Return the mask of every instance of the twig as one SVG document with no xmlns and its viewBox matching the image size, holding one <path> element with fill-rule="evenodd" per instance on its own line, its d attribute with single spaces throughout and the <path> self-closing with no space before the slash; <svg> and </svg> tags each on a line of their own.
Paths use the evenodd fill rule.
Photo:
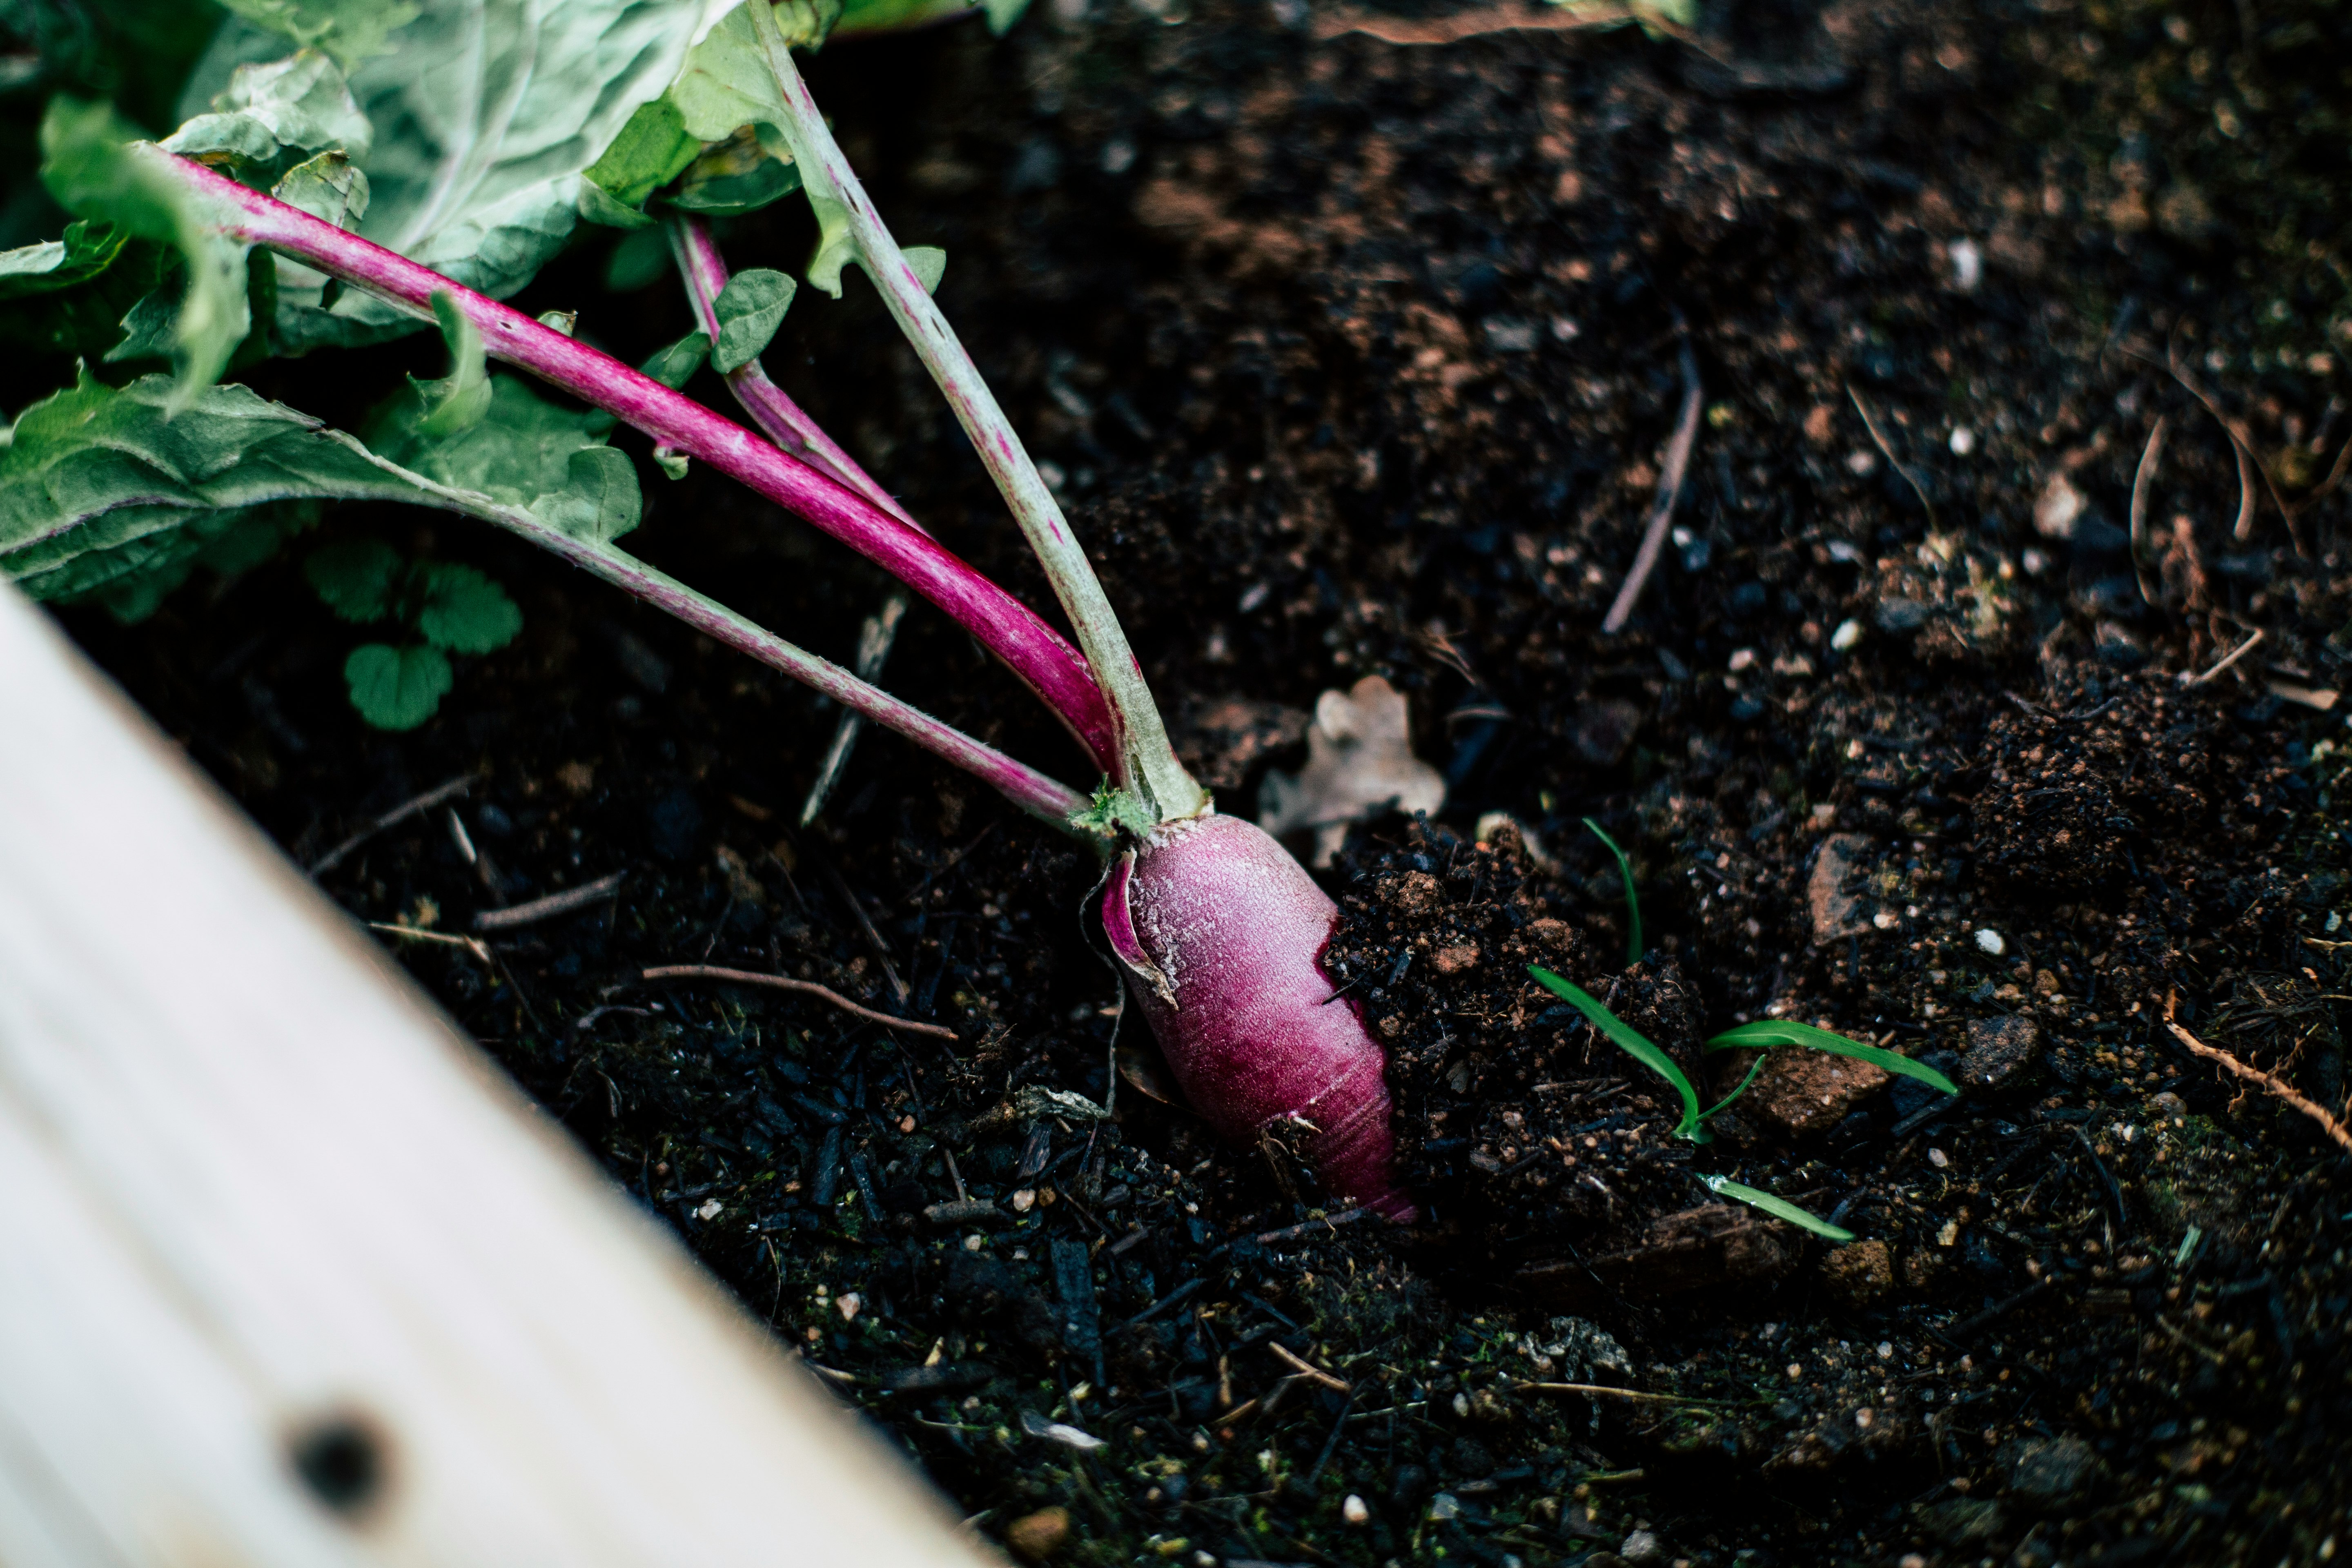
<svg viewBox="0 0 2352 1568">
<path fill-rule="evenodd" d="M 1691 1397 L 1578 1383 L 1524 1382 L 1514 1385 L 1517 1392 L 1569 1393 L 1590 1396 L 1612 1397 L 1636 1402 L 1659 1403 L 1698 1406 L 1728 1407 L 1738 1402 Z"/>
<path fill-rule="evenodd" d="M 2147 498 L 2154 483 L 2168 427 L 2168 419 L 2160 415 L 2152 428 L 2137 467 L 2131 494 L 2129 516 L 2129 544 L 2137 584 L 2144 602 L 2152 605 L 2159 600 L 2149 575 L 2149 551 L 2146 523 Z"/>
<path fill-rule="evenodd" d="M 307 874 L 314 879 L 333 868 L 372 837 L 408 818 L 464 793 L 487 775 L 478 772 L 451 779 L 380 816 L 306 868 Z"/>
<path fill-rule="evenodd" d="M 2293 1108 L 2317 1122 L 2329 1137 L 2348 1152 L 2352 1152 L 2352 1131 L 2336 1117 L 2272 1074 L 2246 1065 L 2225 1051 L 2204 1044 L 2170 1016 L 2171 1007 L 2168 1002 L 2166 1026 L 2193 1054 L 2213 1061 L 2233 1074 L 2258 1084 Z"/>
<path fill-rule="evenodd" d="M 1614 635 L 1625 626 L 1659 558 L 1684 480 L 1696 432 L 1703 395 L 1686 327 L 1682 328 L 1679 360 L 1685 390 L 1676 426 L 1669 445 L 1656 495 L 1635 561 L 1601 627 L 1603 635 Z"/>
<path fill-rule="evenodd" d="M 877 614 L 862 623 L 854 668 L 859 679 L 870 682 L 878 679 L 895 641 L 898 625 L 908 606 L 905 594 L 895 590 L 887 595 Z M 830 745 L 803 804 L 798 824 L 804 829 L 817 818 L 845 769 L 863 721 L 854 710 L 845 709 L 840 714 Z"/>
<path fill-rule="evenodd" d="M 2201 685 L 2212 679 L 2233 665 L 2247 653 L 2265 639 L 2266 628 L 2257 628 L 2242 645 L 2203 673 L 2192 676 L 2183 673 L 2179 683 L 2187 687 Z"/>
<path fill-rule="evenodd" d="M 368 929 L 405 939 L 463 948 L 487 965 L 496 966 L 495 959 L 486 943 L 477 938 L 386 922 L 369 921 Z"/>
<path fill-rule="evenodd" d="M 504 909 L 482 911 L 475 916 L 474 929 L 483 931 L 509 930 L 576 911 L 614 893 L 627 873 L 615 872 L 586 884 Z"/>
<path fill-rule="evenodd" d="M 868 944 L 881 966 L 884 975 L 902 1008 L 909 1004 L 911 989 L 897 972 L 887 947 L 862 903 L 835 868 L 826 859 L 819 857 L 818 867 L 835 892 L 848 906 Z"/>
<path fill-rule="evenodd" d="M 2250 538 L 2256 510 L 2253 478 L 2258 472 L 2289 529 L 2291 538 L 2299 554 L 2310 555 L 2297 523 L 2297 510 L 2287 507 L 2268 468 L 2254 452 L 2250 437 L 2239 423 L 2230 418 L 2190 374 L 2182 368 L 2168 348 L 2162 367 L 2223 426 L 2234 447 L 2241 487 L 2241 504 L 2232 536 L 2241 541 Z M 2126 346 L 2124 353 L 2151 365 L 2158 363 L 2152 356 Z"/>
<path fill-rule="evenodd" d="M 1420 20 L 1345 12 L 1326 16 L 1316 24 L 1316 37 L 1323 41 L 1357 32 L 1394 46 L 1439 46 L 1508 31 L 1567 32 L 1604 29 L 1654 18 L 1639 16 L 1630 7 L 1592 14 L 1551 6 L 1528 9 L 1509 4 L 1475 8 L 1436 19 Z"/>
<path fill-rule="evenodd" d="M 958 1038 L 953 1030 L 945 1026 L 902 1018 L 865 1007 L 820 984 L 788 977 L 710 965 L 694 964 L 649 967 L 641 972 L 641 980 L 702 979 L 731 984 L 757 985 L 814 996 L 856 1016 L 893 1029 L 953 1041 Z"/>
<path fill-rule="evenodd" d="M 1262 1247 L 1331 1231 L 1370 1216 L 1372 1211 L 1358 1207 L 1283 1228 L 1255 1235 L 1249 1239 Z"/>
<path fill-rule="evenodd" d="M 1847 388 L 1850 399 L 1862 417 L 1867 432 L 1881 453 L 1920 499 L 1927 512 L 1931 531 L 1937 527 L 1936 510 L 1928 493 L 1919 480 L 1896 456 L 1856 388 L 1850 384 Z"/>
<path fill-rule="evenodd" d="M 1351 1393 L 1351 1384 L 1315 1366 L 1276 1341 L 1269 1340 L 1268 1348 L 1277 1358 L 1290 1366 L 1300 1375 L 1334 1392 L 1344 1394 Z"/>
</svg>

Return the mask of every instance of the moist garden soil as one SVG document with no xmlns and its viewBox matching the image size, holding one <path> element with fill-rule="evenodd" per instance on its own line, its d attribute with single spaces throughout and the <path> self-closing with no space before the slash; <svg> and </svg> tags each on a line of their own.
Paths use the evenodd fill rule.
<svg viewBox="0 0 2352 1568">
<path fill-rule="evenodd" d="M 1343 908 L 1328 965 L 1390 1049 L 1401 1146 L 1426 1217 L 1400 1230 L 1326 1205 L 1282 1147 L 1226 1149 L 1162 1102 L 1133 1019 L 1113 1119 L 1102 1121 L 1118 987 L 1084 931 L 1093 859 L 891 738 L 868 735 L 816 826 L 794 826 L 835 719 L 804 692 L 501 539 L 419 514 L 351 508 L 323 526 L 489 569 L 523 604 L 527 630 L 406 735 L 362 729 L 340 690 L 352 644 L 286 560 L 184 592 L 135 628 L 69 611 L 81 641 L 304 864 L 445 780 L 470 787 L 373 835 L 318 877 L 623 1183 L 996 1540 L 1075 1563 L 2305 1563 L 2348 1545 L 2346 1154 L 2310 1117 L 2189 1052 L 2166 1023 L 2340 1109 L 2348 851 L 2340 832 L 2345 491 L 2315 497 L 2347 436 L 2350 14 L 2331 5 L 1718 5 L 1688 36 L 1494 29 L 1506 12 L 1346 14 L 1298 5 L 1041 3 L 1004 41 L 970 26 L 827 51 L 814 82 L 904 239 L 947 247 L 944 300 L 1067 502 L 1196 767 L 1243 812 L 1268 767 L 1296 767 L 1317 695 L 1377 673 L 1399 687 L 1452 795 L 1436 820 L 1368 823 L 1322 874 Z M 949 544 L 1041 603 L 1043 584 L 919 370 L 856 281 L 840 304 L 803 291 L 768 363 Z M 874 572 L 720 480 L 652 484 L 636 549 L 812 647 L 844 658 L 887 586 Z M 1696 1047 L 1738 1020 L 1801 1019 L 1920 1056 L 1963 1083 L 1957 1101 L 1848 1060 L 1781 1055 L 1699 1148 L 1672 1142 L 1672 1094 L 1526 977 L 1535 962 L 1574 978 L 1725 1091 L 1739 1068 Z M 966 639 L 919 607 L 888 665 L 892 688 L 1080 784 L 1070 745 Z M 526 296 L 633 357 L 688 325 L 676 285 L 599 231 Z M 1685 342 L 1704 391 L 1696 449 L 1662 564 L 1622 636 L 1598 630 L 1633 556 L 1681 395 Z M 427 340 L 268 372 L 262 390 L 349 423 L 352 387 L 439 365 Z M 639 973 L 682 963 L 785 973 L 955 1031 L 955 1043 L 880 1029 L 807 997 Z M 617 872 L 617 895 L 466 947 L 476 916 Z M 1856 1234 L 1842 1247 L 1711 1197 L 1706 1173 L 1774 1191 Z M 778 206 L 726 233 L 734 264 L 793 266 L 811 238 L 804 215 Z M 1649 955 L 1629 969 L 1622 888 L 1588 815 L 1631 852 Z M 2157 419 L 2168 430 L 2132 550 L 2134 477 Z M 2242 533 L 2240 463 L 2195 383 L 2257 455 Z M 2265 640 L 2216 679 L 2184 685 L 2260 629 Z"/>
</svg>

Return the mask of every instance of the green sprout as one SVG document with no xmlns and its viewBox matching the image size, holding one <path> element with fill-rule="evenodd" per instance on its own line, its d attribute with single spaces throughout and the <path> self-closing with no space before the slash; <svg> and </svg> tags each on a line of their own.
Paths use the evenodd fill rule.
<svg viewBox="0 0 2352 1568">
<path fill-rule="evenodd" d="M 1758 1058 L 1738 1085 L 1713 1107 L 1703 1109 L 1696 1087 L 1671 1057 L 1584 990 L 1550 971 L 1531 964 L 1528 971 L 1537 983 L 1571 1005 L 1602 1035 L 1675 1087 L 1684 1110 L 1672 1136 L 1697 1145 L 1713 1142 L 1706 1122 L 1736 1101 L 1751 1085 L 1771 1047 L 1793 1046 L 1851 1058 L 1956 1096 L 1959 1089 L 1942 1073 L 1901 1055 L 1809 1025 L 1779 1020 L 1761 1020 L 1721 1032 L 1703 1043 L 1704 1052 L 1747 1048 L 1758 1051 Z M 1834 1240 L 1851 1240 L 1852 1236 L 1775 1196 L 1720 1177 L 1702 1177 L 1709 1188 Z"/>
<path fill-rule="evenodd" d="M 1609 834 L 1604 831 L 1593 818 L 1587 816 L 1582 819 L 1584 825 L 1609 850 L 1616 860 L 1623 885 L 1630 924 L 1628 944 L 1628 964 L 1638 963 L 1645 951 L 1643 937 L 1643 928 L 1634 879 L 1628 857 Z"/>
</svg>

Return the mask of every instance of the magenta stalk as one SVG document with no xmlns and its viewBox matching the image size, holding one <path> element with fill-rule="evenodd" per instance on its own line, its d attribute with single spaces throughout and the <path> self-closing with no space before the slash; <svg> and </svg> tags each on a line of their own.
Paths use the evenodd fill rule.
<svg viewBox="0 0 2352 1568">
<path fill-rule="evenodd" d="M 481 333 L 488 353 L 610 413 L 670 448 L 723 472 L 864 554 L 944 611 L 997 656 L 1066 724 L 1100 767 L 1109 770 L 1119 752 L 1107 700 L 1078 651 L 1024 605 L 921 531 L 801 460 L 616 360 L 398 255 L 182 157 L 141 143 L 136 151 L 163 174 L 204 195 L 220 208 L 224 229 L 235 237 L 277 250 L 426 320 L 435 292 L 448 292 Z"/>
<path fill-rule="evenodd" d="M 1076 834 L 1071 819 L 1090 803 L 1080 794 L 773 634 L 716 601 L 609 544 L 597 544 L 567 532 L 521 508 L 503 504 L 478 493 L 444 486 L 383 458 L 346 435 L 329 431 L 328 437 L 347 443 L 370 463 L 431 496 L 445 508 L 507 530 L 676 617 L 682 622 L 838 701 L 843 707 L 893 731 L 994 787 L 1019 808 L 1066 833 Z"/>
<path fill-rule="evenodd" d="M 753 5 L 750 12 L 778 88 L 791 141 L 811 197 L 840 204 L 861 258 L 895 321 L 937 383 L 1043 565 L 1108 703 L 1118 742 L 1112 776 L 1121 786 L 1142 794 L 1162 820 L 1189 818 L 1209 808 L 1208 795 L 1178 761 L 1146 679 L 1083 549 L 973 362 L 883 223 L 801 78 L 769 8 Z"/>
<path fill-rule="evenodd" d="M 756 357 L 724 377 L 740 406 L 775 443 L 867 500 L 882 510 L 919 530 L 920 525 L 789 396 L 769 378 Z M 715 301 L 729 281 L 730 272 L 707 223 L 698 216 L 670 219 L 667 231 L 691 305 L 703 331 L 715 346 L 719 330 Z"/>
</svg>

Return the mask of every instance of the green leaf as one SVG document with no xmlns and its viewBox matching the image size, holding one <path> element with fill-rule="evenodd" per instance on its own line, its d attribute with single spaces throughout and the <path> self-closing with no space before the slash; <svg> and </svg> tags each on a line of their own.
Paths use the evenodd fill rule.
<svg viewBox="0 0 2352 1568">
<path fill-rule="evenodd" d="M 688 166 L 678 183 L 661 198 L 665 205 L 675 209 L 713 216 L 737 216 L 757 210 L 802 188 L 799 166 L 763 144 L 754 127 L 747 125 L 724 140 L 712 144 Z"/>
<path fill-rule="evenodd" d="M 677 105 L 666 95 L 640 106 L 598 161 L 586 171 L 587 178 L 620 204 L 632 208 L 641 207 L 651 195 L 684 172 L 702 152 L 702 142 L 688 132 Z"/>
<path fill-rule="evenodd" d="M 1766 1049 L 1785 1046 L 1803 1047 L 1866 1062 L 1892 1074 L 1910 1078 L 1952 1096 L 1959 1093 L 1958 1087 L 1943 1074 L 1924 1064 L 1885 1048 L 1859 1042 L 1825 1029 L 1797 1022 L 1767 1019 L 1742 1025 L 1706 1040 L 1703 1048 L 1708 1052 L 1738 1048 Z"/>
<path fill-rule="evenodd" d="M 1002 37 L 1025 12 L 1030 0 L 982 0 L 982 9 L 990 33 Z"/>
<path fill-rule="evenodd" d="M 947 258 L 945 250 L 935 247 L 904 247 L 901 253 L 927 293 L 935 295 L 943 278 Z"/>
<path fill-rule="evenodd" d="M 449 290 L 437 289 L 432 297 L 433 310 L 451 354 L 451 370 L 445 378 L 429 382 L 412 382 L 425 401 L 425 410 L 416 428 L 425 437 L 443 439 L 473 428 L 489 409 L 490 395 L 485 352 L 479 332 Z"/>
<path fill-rule="evenodd" d="M 428 645 L 396 647 L 379 643 L 363 645 L 354 649 L 346 660 L 344 674 L 352 703 L 367 723 L 390 731 L 415 729 L 431 718 L 453 685 L 453 675 L 446 655 Z"/>
<path fill-rule="evenodd" d="M 689 470 L 690 461 L 687 455 L 668 446 L 657 444 L 653 449 L 651 457 L 667 478 L 673 481 L 684 479 Z"/>
<path fill-rule="evenodd" d="M 728 375 L 758 357 L 776 333 L 797 288 L 792 278 L 772 269 L 755 268 L 734 274 L 713 302 L 719 330 L 712 355 L 714 368 Z"/>
<path fill-rule="evenodd" d="M 271 194 L 278 199 L 345 230 L 355 229 L 368 208 L 372 191 L 365 174 L 341 151 L 331 150 L 294 166 L 278 182 Z M 325 291 L 331 280 L 327 275 L 281 256 L 274 256 L 279 299 L 289 311 L 323 310 Z"/>
<path fill-rule="evenodd" d="M 499 584 L 472 566 L 448 563 L 427 563 L 418 569 L 422 601 L 416 622 L 418 630 L 432 646 L 452 652 L 475 655 L 490 653 L 509 644 L 520 632 L 523 622 L 520 609 Z"/>
<path fill-rule="evenodd" d="M 972 0 L 847 0 L 830 37 L 843 38 L 909 30 L 961 17 L 970 12 Z M 1000 5 L 1010 10 L 1015 17 L 1025 5 L 1025 0 L 1007 4 L 1007 0 L 999 0 Z M 1003 29 L 990 16 L 992 30 L 1001 34 Z"/>
<path fill-rule="evenodd" d="M 307 48 L 283 59 L 238 65 L 226 89 L 212 99 L 212 111 L 191 118 L 161 144 L 168 151 L 229 170 L 239 177 L 267 184 L 319 152 L 334 151 L 363 164 L 373 142 L 372 129 L 336 64 L 318 50 Z"/>
<path fill-rule="evenodd" d="M 331 54 L 347 71 L 367 58 L 384 53 L 390 47 L 389 36 L 416 17 L 420 7 L 409 0 L 222 0 L 228 9 L 251 23 Z M 400 40 L 404 51 L 417 42 L 413 37 Z"/>
<path fill-rule="evenodd" d="M 1583 824 L 1608 849 L 1616 860 L 1623 885 L 1629 921 L 1628 964 L 1638 963 L 1645 951 L 1640 910 L 1634 879 L 1627 856 L 1611 837 L 1591 817 L 1582 818 Z"/>
<path fill-rule="evenodd" d="M 709 356 L 711 348 L 710 337 L 699 331 L 694 331 L 657 352 L 639 367 L 643 374 L 674 390 L 682 389 Z"/>
<path fill-rule="evenodd" d="M 589 543 L 607 543 L 635 527 L 643 504 L 634 468 L 625 455 L 604 444 L 612 426 L 611 416 L 594 409 L 573 413 L 542 399 L 517 375 L 492 376 L 489 410 L 477 426 L 450 438 L 437 439 L 423 432 L 424 405 L 413 389 L 399 395 L 365 433 L 368 447 L 383 458 L 434 482 L 526 509 Z"/>
<path fill-rule="evenodd" d="M 1841 1244 L 1856 1239 L 1854 1234 L 1817 1216 L 1786 1199 L 1719 1175 L 1706 1175 L 1700 1179 L 1714 1193 L 1748 1205 L 1811 1233 Z"/>
<path fill-rule="evenodd" d="M 608 292 L 630 293 L 670 277 L 673 258 L 667 237 L 659 228 L 625 234 L 607 258 L 603 282 Z"/>
<path fill-rule="evenodd" d="M 136 138 L 136 130 L 107 106 L 60 95 L 51 101 L 41 126 L 42 177 L 60 204 L 85 218 L 110 222 L 129 235 L 175 245 L 186 261 L 186 280 L 173 328 L 173 352 L 179 372 L 171 406 L 183 407 L 217 378 L 250 327 L 245 247 L 221 234 L 212 205 L 131 155 L 126 144 Z"/>
<path fill-rule="evenodd" d="M 803 183 L 809 202 L 819 226 L 819 237 L 805 272 L 810 282 L 836 300 L 842 297 L 841 273 L 845 266 L 860 258 L 850 226 L 847 205 L 835 194 L 830 182 L 813 181 L 809 171 L 814 165 L 803 165 Z"/>
<path fill-rule="evenodd" d="M 328 607 L 345 621 L 362 625 L 390 616 L 407 567 L 399 553 L 388 545 L 373 538 L 332 542 L 312 552 L 304 563 L 304 577 Z"/>
<path fill-rule="evenodd" d="M 1691 1081 L 1665 1052 L 1616 1016 L 1605 1005 L 1559 975 L 1538 966 L 1529 966 L 1529 973 L 1538 984 L 1574 1005 L 1598 1031 L 1675 1087 L 1683 1101 L 1684 1114 L 1673 1135 L 1691 1142 L 1711 1142 L 1711 1135 L 1705 1130 L 1699 1100 Z"/>
<path fill-rule="evenodd" d="M 98 276 L 113 264 L 128 242 L 129 236 L 110 224 L 78 221 L 68 226 L 63 239 L 47 240 L 0 253 L 0 301 L 72 289 Z"/>
<path fill-rule="evenodd" d="M 278 503 L 335 500 L 399 500 L 476 515 L 519 506 L 589 543 L 603 546 L 635 524 L 643 502 L 629 459 L 604 444 L 610 417 L 554 407 L 513 376 L 493 377 L 490 410 L 470 431 L 439 442 L 422 435 L 423 399 L 404 388 L 380 422 L 378 454 L 317 420 L 233 385 L 206 388 L 173 417 L 166 417 L 171 379 L 149 374 L 117 391 L 85 374 L 79 384 L 29 408 L 0 447 L 0 572 L 37 598 L 65 600 L 167 592 L 216 545 L 293 531 L 306 519 Z"/>
<path fill-rule="evenodd" d="M 709 0 L 424 0 L 393 50 L 353 67 L 349 83 L 361 110 L 376 128 L 375 146 L 365 164 L 373 196 L 359 232 L 472 289 L 500 299 L 517 290 L 566 244 L 591 197 L 587 173 L 611 150 L 639 108 L 659 97 L 677 76 Z M 414 320 L 357 289 L 342 289 L 325 307 L 305 301 L 281 305 L 277 329 L 284 352 L 383 341 L 415 330 Z M 226 81 L 234 66 L 273 48 L 269 34 L 235 19 L 224 27 L 196 74 L 195 86 Z"/>
</svg>

